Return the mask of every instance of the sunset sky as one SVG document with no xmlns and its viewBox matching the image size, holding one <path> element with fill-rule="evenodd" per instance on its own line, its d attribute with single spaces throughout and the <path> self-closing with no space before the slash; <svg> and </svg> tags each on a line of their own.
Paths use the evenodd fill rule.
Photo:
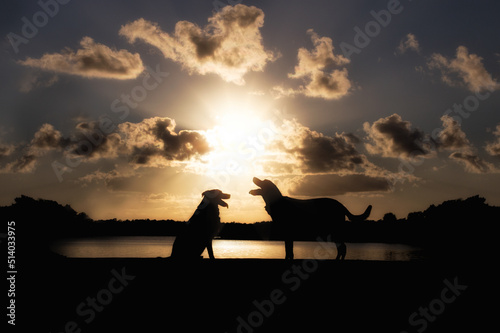
<svg viewBox="0 0 500 333">
<path fill-rule="evenodd" d="M 300 198 L 331 197 L 341 201 L 353 214 L 361 214 L 369 203 L 373 205 L 371 219 L 381 219 L 386 212 L 394 212 L 400 219 L 433 203 L 480 194 L 492 205 L 500 205 L 500 26 L 498 1 L 434 1 L 430 0 L 338 1 L 88 1 L 3 1 L 0 22 L 2 33 L 0 139 L 0 205 L 8 205 L 21 194 L 65 203 L 95 219 L 113 218 L 124 219 L 142 218 L 188 220 L 206 189 L 218 188 L 232 195 L 228 209 L 221 208 L 221 220 L 247 222 L 269 220 L 261 198 L 248 195 L 254 176 L 275 181 L 284 194 Z"/>
</svg>

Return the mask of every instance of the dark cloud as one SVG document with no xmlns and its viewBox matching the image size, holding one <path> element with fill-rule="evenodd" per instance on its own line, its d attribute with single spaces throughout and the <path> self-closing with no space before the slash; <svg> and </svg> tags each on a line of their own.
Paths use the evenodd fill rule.
<svg viewBox="0 0 500 333">
<path fill-rule="evenodd" d="M 64 139 L 60 131 L 56 130 L 51 124 L 43 124 L 39 130 L 35 133 L 30 145 L 31 150 L 37 149 L 41 149 L 64 148 L 68 143 L 69 139 Z"/>
<path fill-rule="evenodd" d="M 33 138 L 29 144 L 22 150 L 22 155 L 12 162 L 6 164 L 1 170 L 2 173 L 29 173 L 35 171 L 38 159 L 44 155 L 49 151 L 65 145 L 61 132 L 55 130 L 53 126 L 49 124 L 43 124 L 39 130 L 35 133 Z"/>
<path fill-rule="evenodd" d="M 497 172 L 492 164 L 485 161 L 480 158 L 462 130 L 459 124 L 452 117 L 445 115 L 441 118 L 443 127 L 434 141 L 418 129 L 412 129 L 410 123 L 402 120 L 399 115 L 395 114 L 388 117 L 379 119 L 371 125 L 368 123 L 364 123 L 364 129 L 368 136 L 370 142 L 366 144 L 367 150 L 373 154 L 380 154 L 386 157 L 396 157 L 406 159 L 411 159 L 415 157 L 433 157 L 437 155 L 435 149 L 453 151 L 449 158 L 464 165 L 466 171 L 473 173 L 478 173 Z"/>
<path fill-rule="evenodd" d="M 298 182 L 296 186 L 290 189 L 290 194 L 294 195 L 311 196 L 332 196 L 355 192 L 374 192 L 381 191 L 385 192 L 390 191 L 390 185 L 386 178 L 378 177 L 372 177 L 360 174 L 356 174 L 341 176 L 333 174 L 329 174 L 327 175 L 311 175 L 305 176 Z"/>
<path fill-rule="evenodd" d="M 270 51 L 265 50 L 262 41 L 260 30 L 264 22 L 264 12 L 256 7 L 239 4 L 234 6 L 227 6 L 208 19 L 209 22 L 204 28 L 187 21 L 178 21 L 175 28 L 173 35 L 163 31 L 156 23 L 148 21 L 142 18 L 121 27 L 120 34 L 124 36 L 132 43 L 139 39 L 158 48 L 165 57 L 179 63 L 191 73 L 197 73 L 203 75 L 210 73 L 216 74 L 226 81 L 238 84 L 244 84 L 243 76 L 250 71 L 262 71 L 267 63 L 277 57 Z"/>
<path fill-rule="evenodd" d="M 26 153 L 16 160 L 7 164 L 7 165 L 0 169 L 0 173 L 29 173 L 34 171 L 36 167 L 38 156 L 30 153 Z"/>
<path fill-rule="evenodd" d="M 53 150 L 62 151 L 64 156 L 82 161 L 94 162 L 100 159 L 112 159 L 121 156 L 128 157 L 130 164 L 155 167 L 167 166 L 173 161 L 184 161 L 206 153 L 210 150 L 208 143 L 201 132 L 183 130 L 177 133 L 175 131 L 175 120 L 165 117 L 156 117 L 142 120 L 144 121 L 137 123 L 126 122 L 118 125 L 114 132 L 104 130 L 102 121 L 81 122 L 76 125 L 74 130 L 68 137 L 64 136 L 50 124 L 44 124 L 34 135 L 33 140 L 23 149 L 23 154 L 14 161 L 7 164 L 0 170 L 4 173 L 9 172 L 18 172 L 22 173 L 34 171 L 38 160 L 48 152 Z M 4 155 L 8 156 L 6 147 L 3 151 L 0 146 L 0 152 L 5 151 Z"/>
<path fill-rule="evenodd" d="M 157 166 L 165 165 L 174 160 L 179 161 L 183 161 L 207 153 L 210 149 L 208 143 L 202 133 L 194 131 L 183 130 L 177 133 L 174 130 L 176 125 L 174 120 L 166 117 L 155 117 L 146 119 L 139 123 L 131 123 L 127 122 L 119 125 L 119 131 L 124 137 L 126 151 L 132 162 L 140 165 Z"/>
<path fill-rule="evenodd" d="M 121 153 L 123 142 L 120 134 L 115 132 L 109 133 L 103 131 L 102 122 L 100 121 L 92 121 L 88 122 L 81 122 L 76 125 L 75 130 L 72 134 L 66 149 L 67 154 L 78 156 L 86 159 L 92 161 L 104 158 L 116 158 Z"/>
<path fill-rule="evenodd" d="M 369 143 L 364 144 L 370 154 L 380 154 L 385 157 L 391 157 L 408 159 L 420 156 L 430 156 L 429 144 L 429 140 L 423 132 L 417 129 L 412 129 L 410 122 L 401 120 L 403 119 L 397 114 L 392 115 L 378 120 L 371 125 L 367 122 L 363 123 L 364 130 L 368 135 Z"/>
<path fill-rule="evenodd" d="M 82 76 L 92 78 L 127 79 L 132 79 L 137 77 L 144 69 L 142 61 L 138 53 L 133 54 L 125 50 L 116 50 L 102 44 L 96 43 L 91 37 L 85 37 L 80 41 L 81 49 L 74 51 L 67 49 L 60 53 L 44 54 L 40 59 L 28 58 L 23 61 L 18 61 L 22 65 L 37 68 L 42 70 Z"/>
<path fill-rule="evenodd" d="M 365 164 L 366 160 L 365 156 L 359 153 L 354 144 L 358 138 L 351 134 L 337 133 L 333 136 L 326 136 L 310 129 L 295 121 L 285 121 L 285 129 L 279 141 L 280 149 L 293 155 L 299 162 L 303 172 L 329 172 L 336 171 L 351 172 L 355 170 L 357 166 L 361 166 Z"/>
<path fill-rule="evenodd" d="M 345 170 L 353 171 L 357 165 L 364 164 L 364 158 L 348 140 L 342 134 L 336 134 L 332 137 L 326 136 L 311 130 L 302 137 L 302 141 L 299 147 L 293 150 L 296 155 L 303 163 L 305 167 L 305 171 L 310 172 L 338 171 Z"/>
</svg>

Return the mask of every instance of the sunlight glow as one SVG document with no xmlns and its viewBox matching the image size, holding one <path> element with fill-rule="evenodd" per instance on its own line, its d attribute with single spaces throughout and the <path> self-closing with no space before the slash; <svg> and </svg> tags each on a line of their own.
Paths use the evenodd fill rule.
<svg viewBox="0 0 500 333">
<path fill-rule="evenodd" d="M 192 187 L 192 196 L 193 204 L 199 201 L 200 193 L 208 189 L 220 189 L 232 195 L 228 203 L 230 207 L 238 207 L 238 209 L 221 210 L 221 219 L 225 221 L 242 221 L 247 222 L 262 221 L 268 219 L 266 211 L 262 209 L 262 200 L 251 196 L 248 191 L 253 188 L 252 177 L 268 175 L 274 163 L 282 157 L 276 146 L 281 137 L 281 114 L 255 96 L 237 94 L 227 95 L 222 98 L 211 98 L 206 100 L 207 112 L 211 116 L 212 127 L 202 131 L 212 151 L 187 162 L 183 165 L 183 170 L 199 176 L 199 178 L 193 178 Z"/>
<path fill-rule="evenodd" d="M 206 164 L 209 173 L 224 171 L 236 176 L 241 175 L 247 176 L 256 173 L 261 166 L 267 155 L 272 153 L 269 149 L 270 145 L 277 136 L 277 130 L 275 125 L 271 120 L 267 120 L 263 118 L 260 112 L 256 111 L 255 106 L 238 103 L 225 103 L 214 116 L 216 124 L 213 128 L 206 131 L 205 135 L 212 149 L 210 153 L 204 156 L 203 160 Z"/>
</svg>

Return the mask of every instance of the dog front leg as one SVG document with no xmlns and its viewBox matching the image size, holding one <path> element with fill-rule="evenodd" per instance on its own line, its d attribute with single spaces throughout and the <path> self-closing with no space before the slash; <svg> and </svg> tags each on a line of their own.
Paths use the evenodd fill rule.
<svg viewBox="0 0 500 333">
<path fill-rule="evenodd" d="M 210 240 L 207 245 L 207 249 L 209 256 L 210 259 L 215 259 L 212 246 L 212 240 Z"/>
<path fill-rule="evenodd" d="M 294 256 L 293 251 L 293 240 L 285 240 L 285 247 L 286 255 L 285 259 L 288 259 L 293 260 Z"/>
<path fill-rule="evenodd" d="M 337 254 L 336 260 L 344 260 L 346 255 L 346 246 L 344 242 L 337 242 L 336 244 L 338 253 Z"/>
</svg>

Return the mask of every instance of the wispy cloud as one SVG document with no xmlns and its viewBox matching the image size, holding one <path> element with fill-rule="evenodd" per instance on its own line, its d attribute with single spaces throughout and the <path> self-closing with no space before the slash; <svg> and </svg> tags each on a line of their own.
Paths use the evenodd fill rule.
<svg viewBox="0 0 500 333">
<path fill-rule="evenodd" d="M 15 150 L 15 146 L 14 145 L 6 144 L 0 142 L 0 160 L 3 158 L 10 156 Z"/>
<path fill-rule="evenodd" d="M 120 34 L 126 37 L 131 43 L 141 40 L 159 49 L 165 57 L 179 63 L 191 73 L 195 73 L 203 75 L 211 73 L 219 75 L 223 80 L 241 85 L 245 83 L 243 78 L 246 73 L 252 71 L 262 71 L 267 63 L 274 60 L 276 55 L 263 47 L 260 30 L 264 22 L 264 11 L 253 6 L 239 5 L 233 6 L 227 6 L 208 19 L 209 23 L 203 28 L 191 22 L 185 21 L 176 22 L 174 34 L 170 34 L 162 30 L 157 23 L 151 22 L 142 18 L 121 27 Z"/>
<path fill-rule="evenodd" d="M 440 71 L 442 81 L 451 86 L 464 85 L 472 92 L 478 92 L 486 90 L 493 91 L 500 89 L 500 84 L 492 78 L 491 74 L 486 70 L 482 62 L 482 58 L 475 54 L 469 53 L 468 49 L 464 46 L 459 46 L 457 49 L 456 56 L 450 59 L 438 53 L 433 54 L 427 64 L 430 69 L 436 69 Z"/>
<path fill-rule="evenodd" d="M 482 159 L 476 154 L 472 152 L 471 153 L 467 152 L 453 152 L 449 157 L 454 160 L 464 165 L 466 171 L 473 173 L 479 174 L 484 173 L 499 172 L 492 163 L 487 162 Z"/>
<path fill-rule="evenodd" d="M 59 53 L 45 54 L 40 59 L 30 58 L 18 62 L 22 65 L 48 71 L 81 76 L 89 78 L 126 79 L 132 79 L 137 77 L 145 69 L 139 54 L 133 54 L 126 50 L 117 50 L 96 42 L 91 37 L 84 37 L 80 42 L 81 48 L 75 51 L 68 48 Z"/>
<path fill-rule="evenodd" d="M 458 122 L 448 115 L 444 115 L 441 119 L 443 126 L 443 130 L 439 133 L 438 140 L 439 138 L 438 144 L 441 149 L 452 151 L 449 158 L 463 165 L 466 171 L 479 174 L 482 173 L 498 172 L 498 171 L 493 164 L 485 161 L 477 154 L 476 150 L 467 138 L 465 133 Z"/>
<path fill-rule="evenodd" d="M 496 130 L 492 133 L 496 136 L 496 140 L 492 142 L 487 143 L 485 148 L 488 153 L 493 156 L 500 157 L 500 124 L 496 126 Z"/>
<path fill-rule="evenodd" d="M 406 51 L 411 50 L 416 52 L 419 53 L 421 49 L 420 50 L 420 45 L 415 35 L 411 33 L 409 33 L 404 37 L 406 38 L 402 39 L 398 47 L 397 48 L 397 53 L 402 54 L 406 53 Z"/>
<path fill-rule="evenodd" d="M 49 87 L 53 85 L 60 80 L 58 74 L 48 73 L 50 74 L 44 73 L 29 73 L 24 77 L 20 80 L 19 89 L 21 92 L 26 93 L 38 88 L 45 88 Z"/>
</svg>

